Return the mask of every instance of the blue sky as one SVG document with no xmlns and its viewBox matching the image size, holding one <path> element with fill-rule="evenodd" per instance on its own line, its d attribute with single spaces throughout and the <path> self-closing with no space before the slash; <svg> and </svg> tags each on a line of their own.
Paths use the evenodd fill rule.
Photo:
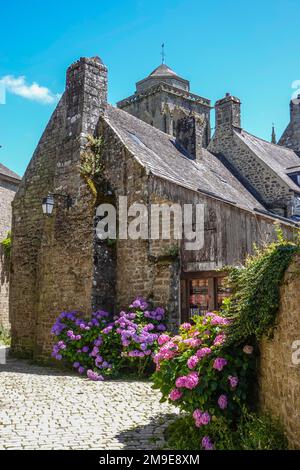
<svg viewBox="0 0 300 470">
<path fill-rule="evenodd" d="M 179 74 L 191 81 L 191 91 L 215 101 L 229 91 L 242 100 L 242 126 L 250 132 L 269 140 L 273 120 L 279 138 L 289 120 L 289 102 L 293 92 L 292 83 L 300 79 L 299 28 L 300 0 L 239 0 L 171 0 L 131 0 L 39 1 L 21 1 L 1 2 L 0 57 L 0 81 L 5 77 L 7 86 L 6 103 L 0 106 L 0 162 L 22 175 L 25 170 L 40 136 L 55 106 L 55 95 L 64 92 L 65 69 L 79 57 L 99 55 L 109 68 L 109 101 L 113 103 L 133 93 L 135 82 L 145 77 L 160 63 L 160 45 L 164 41 L 166 52 L 166 63 Z M 12 93 L 18 87 L 19 95 Z M 39 85 L 32 87 L 33 82 Z"/>
</svg>

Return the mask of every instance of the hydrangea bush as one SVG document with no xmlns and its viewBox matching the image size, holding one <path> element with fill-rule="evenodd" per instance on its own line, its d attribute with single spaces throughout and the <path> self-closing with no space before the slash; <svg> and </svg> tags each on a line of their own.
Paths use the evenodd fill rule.
<svg viewBox="0 0 300 470">
<path fill-rule="evenodd" d="M 255 360 L 252 346 L 246 345 L 234 349 L 226 345 L 226 333 L 230 324 L 230 320 L 220 314 L 210 312 L 203 316 L 197 316 L 193 318 L 193 324 L 187 323 L 182 324 L 177 335 L 172 337 L 164 333 L 157 339 L 160 347 L 154 358 L 156 365 L 156 371 L 153 377 L 155 388 L 159 388 L 163 396 L 162 401 L 168 400 L 193 416 L 194 423 L 197 428 L 201 428 L 201 432 L 203 436 L 203 427 L 208 430 L 201 440 L 202 449 L 212 449 L 214 444 L 209 434 L 209 426 L 218 419 L 224 419 L 234 427 L 239 418 L 243 404 L 248 401 L 253 382 L 255 367 Z"/>
<path fill-rule="evenodd" d="M 121 371 L 133 370 L 140 375 L 151 371 L 154 356 L 157 349 L 158 339 L 162 333 L 166 330 L 164 309 L 160 307 L 151 310 L 149 303 L 141 298 L 137 298 L 129 307 L 127 312 L 123 311 L 113 320 L 108 312 L 100 310 L 91 314 L 91 319 L 85 319 L 80 312 L 62 312 L 57 319 L 52 329 L 52 333 L 56 336 L 57 340 L 53 347 L 52 356 L 56 359 L 72 365 L 79 373 L 85 375 L 92 380 L 102 380 L 106 376 L 115 375 Z"/>
</svg>

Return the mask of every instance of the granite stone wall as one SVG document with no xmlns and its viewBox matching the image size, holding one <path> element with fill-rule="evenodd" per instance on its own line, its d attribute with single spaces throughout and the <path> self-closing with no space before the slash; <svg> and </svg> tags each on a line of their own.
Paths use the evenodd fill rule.
<svg viewBox="0 0 300 470">
<path fill-rule="evenodd" d="M 6 238 L 8 232 L 11 228 L 12 209 L 11 204 L 18 187 L 17 183 L 4 178 L 0 176 L 0 242 Z M 0 326 L 2 326 L 6 329 L 10 329 L 9 312 L 9 259 L 4 255 L 4 251 L 0 245 Z"/>
<path fill-rule="evenodd" d="M 216 128 L 215 133 L 208 147 L 209 151 L 218 155 L 224 156 L 231 166 L 237 170 L 244 182 L 267 208 L 273 210 L 282 216 L 290 217 L 293 213 L 294 209 L 294 195 L 290 190 L 289 186 L 282 181 L 271 169 L 260 160 L 250 148 L 239 139 L 233 130 L 239 133 L 241 124 L 240 109 L 240 103 L 238 99 L 230 96 L 228 96 L 223 99 L 216 102 Z"/>
<path fill-rule="evenodd" d="M 289 442 L 290 448 L 295 449 L 300 449 L 300 256 L 297 256 L 291 264 L 286 273 L 284 281 L 281 289 L 281 302 L 278 314 L 277 325 L 273 340 L 265 339 L 261 342 L 260 373 L 259 381 L 260 387 L 260 404 L 262 409 L 269 412 L 274 416 L 278 417 L 284 426 Z"/>
<path fill-rule="evenodd" d="M 115 246 L 116 269 L 115 274 L 115 303 L 114 308 L 115 312 L 126 309 L 134 298 L 139 295 L 151 300 L 154 305 L 163 305 L 168 309 L 170 327 L 179 322 L 179 301 L 178 297 L 179 273 L 179 256 L 169 256 L 169 251 L 175 242 L 172 237 L 168 240 L 143 240 L 123 239 L 119 236 Z M 153 192 L 149 177 L 146 173 L 144 168 L 136 161 L 106 122 L 100 118 L 98 132 L 104 140 L 105 144 L 104 159 L 105 173 L 113 193 L 118 215 L 120 210 L 119 201 L 119 196 L 127 196 L 127 205 L 128 209 L 133 203 L 141 203 L 149 207 L 151 203 L 172 202 L 166 198 L 160 197 Z M 129 216 L 128 220 L 129 224 L 131 220 Z"/>
<path fill-rule="evenodd" d="M 87 134 L 93 134 L 107 95 L 107 69 L 98 58 L 87 59 L 82 58 L 68 69 L 67 74 L 66 89 L 43 134 L 23 179 L 13 205 L 13 239 L 10 306 L 10 313 L 12 324 L 12 354 L 33 357 L 37 359 L 49 357 L 52 343 L 50 332 L 54 320 L 60 311 L 76 309 L 91 313 L 91 293 L 94 270 L 94 209 L 92 196 L 78 169 L 81 153 L 85 146 Z M 52 217 L 43 216 L 41 202 L 48 192 L 59 194 L 70 195 L 73 201 L 72 207 L 67 210 L 65 198 L 61 196 L 55 196 L 55 206 Z"/>
</svg>

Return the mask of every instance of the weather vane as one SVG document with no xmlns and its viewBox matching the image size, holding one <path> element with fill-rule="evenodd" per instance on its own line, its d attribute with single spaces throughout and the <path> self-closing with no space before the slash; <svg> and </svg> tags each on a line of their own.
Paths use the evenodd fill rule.
<svg viewBox="0 0 300 470">
<path fill-rule="evenodd" d="M 165 54 L 164 47 L 164 43 L 162 43 L 161 48 L 162 63 L 163 65 L 165 61 Z"/>
</svg>

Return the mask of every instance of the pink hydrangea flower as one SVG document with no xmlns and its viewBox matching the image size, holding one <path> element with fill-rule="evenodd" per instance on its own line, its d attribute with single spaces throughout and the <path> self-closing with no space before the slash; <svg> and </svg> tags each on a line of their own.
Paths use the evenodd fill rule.
<svg viewBox="0 0 300 470">
<path fill-rule="evenodd" d="M 226 318 L 222 317 L 221 316 L 211 312 L 209 312 L 204 316 L 212 319 L 210 323 L 215 326 L 218 325 L 226 325 L 230 323 L 230 320 Z"/>
<path fill-rule="evenodd" d="M 183 393 L 179 389 L 175 388 L 170 392 L 169 396 L 170 400 L 174 401 L 179 400 L 182 396 Z"/>
<path fill-rule="evenodd" d="M 226 337 L 225 334 L 220 334 L 218 335 L 217 335 L 213 343 L 215 346 L 220 345 L 223 343 L 224 343 Z"/>
<path fill-rule="evenodd" d="M 186 376 L 182 376 L 177 378 L 175 383 L 177 388 L 185 388 L 192 389 L 196 387 L 198 385 L 199 381 L 199 376 L 198 372 L 191 372 Z"/>
<path fill-rule="evenodd" d="M 199 361 L 199 358 L 195 355 L 194 355 L 190 357 L 187 362 L 187 365 L 189 369 L 194 369 Z"/>
<path fill-rule="evenodd" d="M 219 371 L 223 371 L 222 370 L 227 364 L 227 360 L 224 358 L 216 358 L 213 364 L 213 368 Z"/>
<path fill-rule="evenodd" d="M 185 330 L 189 330 L 191 328 L 191 324 L 187 322 L 185 324 L 184 322 L 181 326 L 181 328 Z"/>
<path fill-rule="evenodd" d="M 202 414 L 202 413 L 199 409 L 195 409 L 197 410 L 194 410 L 193 414 L 193 418 L 196 420 L 199 420 Z"/>
<path fill-rule="evenodd" d="M 239 380 L 237 376 L 233 376 L 229 375 L 228 378 L 231 388 L 236 388 L 239 382 Z"/>
<path fill-rule="evenodd" d="M 218 400 L 218 404 L 220 408 L 221 409 L 223 410 L 227 408 L 228 404 L 228 400 L 226 395 L 224 394 L 220 395 L 220 396 Z"/>
<path fill-rule="evenodd" d="M 203 412 L 200 418 L 200 422 L 202 425 L 206 425 L 210 423 L 211 419 L 210 414 L 208 412 L 204 412 L 204 414 Z"/>
<path fill-rule="evenodd" d="M 196 372 L 191 372 L 186 378 L 186 382 L 185 387 L 189 389 L 193 389 L 198 385 L 199 381 L 199 374 Z"/>
<path fill-rule="evenodd" d="M 176 387 L 181 388 L 185 387 L 186 385 L 186 376 L 182 376 L 177 378 L 175 384 L 176 382 Z"/>
<path fill-rule="evenodd" d="M 197 409 L 193 412 L 193 419 L 194 417 L 196 427 L 200 427 L 204 425 L 208 425 L 210 423 L 211 419 L 211 418 L 210 414 L 206 411 L 207 412 L 202 412 L 201 410 Z"/>
<path fill-rule="evenodd" d="M 170 337 L 166 334 L 161 334 L 158 338 L 158 344 L 161 346 L 166 343 L 170 340 Z"/>
<path fill-rule="evenodd" d="M 196 352 L 196 356 L 200 359 L 211 353 L 211 349 L 206 347 L 200 349 Z"/>
<path fill-rule="evenodd" d="M 187 344 L 192 347 L 197 347 L 201 344 L 201 340 L 196 338 L 189 338 L 182 341 L 185 344 Z"/>
</svg>

